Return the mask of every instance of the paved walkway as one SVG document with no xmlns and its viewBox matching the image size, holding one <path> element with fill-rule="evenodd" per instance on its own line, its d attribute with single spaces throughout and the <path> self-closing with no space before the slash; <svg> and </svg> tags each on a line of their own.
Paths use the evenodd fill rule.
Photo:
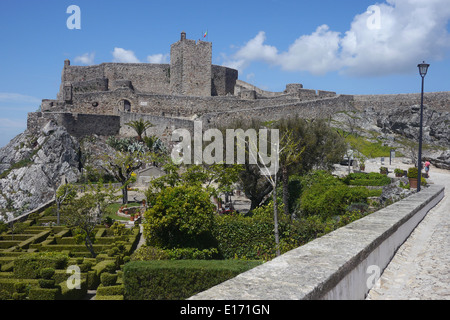
<svg viewBox="0 0 450 320">
<path fill-rule="evenodd" d="M 368 293 L 367 300 L 450 300 L 450 172 L 432 167 L 428 181 L 435 184 L 444 185 L 446 189 L 444 198 L 436 207 L 431 210 L 399 249 L 390 263 L 381 275 L 379 283 Z"/>
</svg>

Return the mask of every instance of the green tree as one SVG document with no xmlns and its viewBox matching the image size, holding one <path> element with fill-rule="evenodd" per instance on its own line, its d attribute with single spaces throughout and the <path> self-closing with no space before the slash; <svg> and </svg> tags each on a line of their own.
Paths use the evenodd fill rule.
<svg viewBox="0 0 450 320">
<path fill-rule="evenodd" d="M 172 187 L 167 187 L 160 191 L 154 200 L 150 209 L 145 212 L 144 234 L 148 245 L 167 248 L 193 247 L 202 249 L 209 248 L 214 246 L 214 240 L 212 234 L 215 210 L 214 206 L 211 202 L 209 193 L 204 189 L 196 185 L 187 185 L 185 184 Z"/>
<path fill-rule="evenodd" d="M 101 183 L 94 185 L 90 185 L 86 191 L 81 197 L 75 198 L 71 198 L 62 208 L 62 218 L 65 224 L 78 231 L 77 237 L 84 240 L 85 245 L 93 257 L 97 257 L 93 246 L 94 236 L 93 232 L 95 228 L 101 221 L 103 215 L 107 206 L 118 198 L 114 195 L 114 189 L 111 184 L 106 187 Z"/>
<path fill-rule="evenodd" d="M 144 121 L 141 119 L 137 120 L 131 121 L 125 124 L 127 125 L 134 129 L 137 135 L 137 139 L 140 141 L 144 140 L 143 139 L 142 136 L 146 131 L 149 128 L 153 126 L 153 124 L 149 121 L 148 120 Z"/>
<path fill-rule="evenodd" d="M 268 127 L 280 130 L 280 150 L 284 150 L 280 154 L 279 160 L 281 172 L 277 177 L 282 179 L 284 185 L 288 185 L 289 177 L 293 175 L 303 175 L 315 169 L 331 170 L 334 163 L 338 163 L 341 159 L 346 149 L 346 145 L 344 139 L 337 134 L 329 125 L 325 120 L 308 120 L 297 118 L 293 118 L 267 123 L 254 121 L 250 124 L 239 122 L 235 123 L 232 127 L 246 129 L 251 127 L 258 131 L 261 128 Z M 273 190 L 273 184 L 267 180 L 265 176 L 261 174 L 260 169 L 257 165 L 245 163 L 240 175 L 240 180 L 243 186 L 245 195 L 251 202 L 250 212 L 259 206 Z M 289 205 L 285 205 L 289 202 L 288 189 L 283 188 L 284 212 L 288 214 Z"/>
<path fill-rule="evenodd" d="M 104 169 L 109 173 L 115 177 L 115 179 L 121 183 L 122 195 L 122 204 L 128 204 L 128 185 L 130 184 L 133 172 L 139 169 L 146 163 L 150 160 L 150 154 L 136 151 L 132 153 L 128 152 L 122 152 L 118 151 L 112 155 L 105 154 L 103 158 L 104 162 Z"/>
<path fill-rule="evenodd" d="M 57 218 L 57 225 L 60 225 L 60 218 L 61 206 L 65 201 L 69 201 L 73 199 L 77 194 L 77 192 L 74 185 L 72 184 L 63 184 L 56 190 L 55 195 L 56 208 Z"/>
</svg>

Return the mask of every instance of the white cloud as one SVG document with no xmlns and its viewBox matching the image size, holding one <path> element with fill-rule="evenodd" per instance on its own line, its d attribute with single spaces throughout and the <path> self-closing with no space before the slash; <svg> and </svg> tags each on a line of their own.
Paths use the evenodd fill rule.
<svg viewBox="0 0 450 320">
<path fill-rule="evenodd" d="M 76 62 L 86 65 L 92 65 L 94 64 L 95 54 L 94 52 L 90 53 L 86 53 L 80 56 L 75 57 L 74 60 Z"/>
<path fill-rule="evenodd" d="M 26 95 L 16 93 L 12 93 L 0 92 L 0 102 L 13 103 L 41 103 L 42 100 L 38 98 Z"/>
<path fill-rule="evenodd" d="M 150 63 L 159 64 L 165 64 L 169 62 L 169 54 L 156 54 L 154 55 L 150 55 L 147 57 L 147 61 Z"/>
<path fill-rule="evenodd" d="M 122 48 L 118 48 L 116 47 L 112 53 L 113 57 L 113 62 L 122 63 L 140 63 L 139 59 L 135 56 L 134 52 L 130 50 L 126 50 Z"/>
<path fill-rule="evenodd" d="M 317 75 L 336 70 L 341 66 L 337 56 L 339 49 L 339 33 L 337 32 L 330 31 L 328 25 L 321 25 L 310 35 L 304 35 L 299 38 L 290 46 L 288 51 L 281 53 L 276 61 L 276 64 L 280 65 L 282 69 L 289 71 L 308 71 L 313 74 Z"/>
<path fill-rule="evenodd" d="M 225 57 L 226 60 L 224 64 L 231 68 L 234 68 L 241 71 L 247 67 L 251 62 L 256 61 L 260 61 L 265 62 L 271 64 L 275 63 L 278 55 L 278 51 L 275 47 L 264 44 L 266 37 L 265 32 L 261 31 L 256 35 L 256 37 L 247 42 L 244 46 L 235 53 L 231 59 L 228 59 Z"/>
<path fill-rule="evenodd" d="M 329 72 L 338 71 L 355 76 L 373 76 L 408 72 L 423 60 L 441 59 L 450 48 L 450 37 L 447 31 L 447 25 L 450 19 L 450 7 L 447 0 L 386 0 L 388 2 L 369 7 L 373 9 L 355 16 L 348 31 L 344 33 L 333 31 L 326 25 L 319 26 L 312 34 L 299 36 L 289 47 L 287 51 L 279 53 L 276 47 L 266 44 L 266 37 L 264 31 L 260 32 L 230 57 L 225 57 L 223 64 L 241 71 L 255 61 L 262 61 L 288 71 L 306 71 L 317 76 Z"/>
</svg>

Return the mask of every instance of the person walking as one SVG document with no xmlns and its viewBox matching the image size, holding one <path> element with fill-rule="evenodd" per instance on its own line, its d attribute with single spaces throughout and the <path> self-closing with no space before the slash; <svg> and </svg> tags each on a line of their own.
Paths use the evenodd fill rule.
<svg viewBox="0 0 450 320">
<path fill-rule="evenodd" d="M 429 172 L 431 163 L 428 161 L 426 161 L 425 164 L 425 172 L 427 176 L 428 178 L 429 176 Z"/>
</svg>

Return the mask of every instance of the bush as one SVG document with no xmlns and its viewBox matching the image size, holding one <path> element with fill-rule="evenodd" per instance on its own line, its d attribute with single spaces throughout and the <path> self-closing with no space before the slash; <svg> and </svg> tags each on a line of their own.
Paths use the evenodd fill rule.
<svg viewBox="0 0 450 320">
<path fill-rule="evenodd" d="M 123 296 L 124 294 L 124 285 L 122 284 L 120 284 L 118 285 L 107 286 L 101 285 L 97 288 L 96 296 L 96 301 L 99 296 Z"/>
<path fill-rule="evenodd" d="M 220 283 L 254 267 L 262 263 L 255 261 L 225 260 L 220 261 L 216 260 L 205 261 L 199 260 L 161 260 L 159 261 L 135 261 L 128 263 L 124 266 L 123 278 L 124 282 L 124 295 L 126 300 L 178 300 L 185 299 Z"/>
<path fill-rule="evenodd" d="M 55 280 L 51 279 L 39 279 L 39 286 L 42 288 L 50 289 L 55 287 Z"/>
<path fill-rule="evenodd" d="M 16 278 L 23 279 L 37 279 L 40 275 L 40 270 L 44 268 L 62 269 L 66 267 L 68 260 L 68 256 L 62 253 L 44 252 L 40 253 L 30 253 L 20 256 L 15 259 L 14 268 L 14 274 Z"/>
<path fill-rule="evenodd" d="M 382 186 L 387 185 L 391 183 L 391 179 L 387 176 L 383 174 L 374 172 L 370 173 L 352 173 L 348 175 L 343 179 L 342 180 L 345 184 L 349 185 L 366 186 Z"/>
<path fill-rule="evenodd" d="M 131 260 L 136 261 L 163 260 L 208 260 L 217 259 L 219 256 L 217 248 L 205 249 L 201 250 L 196 248 L 185 248 L 163 249 L 144 245 L 134 252 L 131 257 Z"/>
<path fill-rule="evenodd" d="M 119 275 L 106 272 L 105 272 L 101 274 L 100 279 L 102 285 L 106 287 L 110 286 L 114 286 L 116 283 Z"/>
<path fill-rule="evenodd" d="M 122 295 L 114 295 L 110 296 L 102 295 L 101 296 L 97 295 L 95 298 L 95 300 L 124 300 L 124 296 Z"/>
<path fill-rule="evenodd" d="M 214 247 L 214 240 L 211 234 L 214 219 L 215 209 L 210 200 L 209 194 L 199 186 L 194 186 L 182 185 L 180 186 L 164 188 L 155 198 L 151 208 L 145 213 L 144 234 L 148 245 L 166 248 L 170 248 L 193 247 L 202 249 Z"/>
<path fill-rule="evenodd" d="M 407 176 L 408 178 L 417 179 L 418 177 L 418 168 L 414 167 L 412 167 L 408 169 Z"/>
<path fill-rule="evenodd" d="M 328 186 L 320 184 L 313 185 L 310 189 L 305 190 L 301 198 L 301 206 L 300 206 L 302 213 L 307 216 L 314 215 L 318 215 L 326 219 L 326 218 L 344 214 L 346 212 L 346 208 L 353 203 L 358 202 L 366 203 L 369 196 L 369 192 L 367 188 L 363 187 L 358 187 L 350 188 L 346 185 Z"/>
<path fill-rule="evenodd" d="M 67 281 L 63 281 L 58 284 L 61 288 L 61 299 L 64 300 L 80 300 L 84 298 L 86 296 L 88 288 L 88 285 L 86 277 L 81 277 L 80 289 L 75 288 L 69 289 L 67 286 Z"/>
<path fill-rule="evenodd" d="M 61 289 L 59 288 L 50 289 L 38 288 L 31 288 L 29 294 L 29 299 L 32 300 L 56 300 L 60 297 L 61 293 Z"/>
<path fill-rule="evenodd" d="M 275 246 L 274 229 L 273 219 L 267 218 L 261 218 L 260 216 L 252 217 L 246 217 L 239 215 L 224 215 L 216 218 L 216 224 L 214 234 L 217 240 L 219 252 L 224 259 L 232 259 L 236 258 L 245 259 L 252 259 L 254 260 L 261 259 L 263 254 L 274 251 Z M 260 252 L 262 248 L 265 248 L 264 252 Z M 273 250 L 267 249 L 272 248 Z"/>
<path fill-rule="evenodd" d="M 53 268 L 44 268 L 40 270 L 40 274 L 41 278 L 46 279 L 50 279 L 54 276 L 55 272 L 55 269 Z"/>
</svg>

